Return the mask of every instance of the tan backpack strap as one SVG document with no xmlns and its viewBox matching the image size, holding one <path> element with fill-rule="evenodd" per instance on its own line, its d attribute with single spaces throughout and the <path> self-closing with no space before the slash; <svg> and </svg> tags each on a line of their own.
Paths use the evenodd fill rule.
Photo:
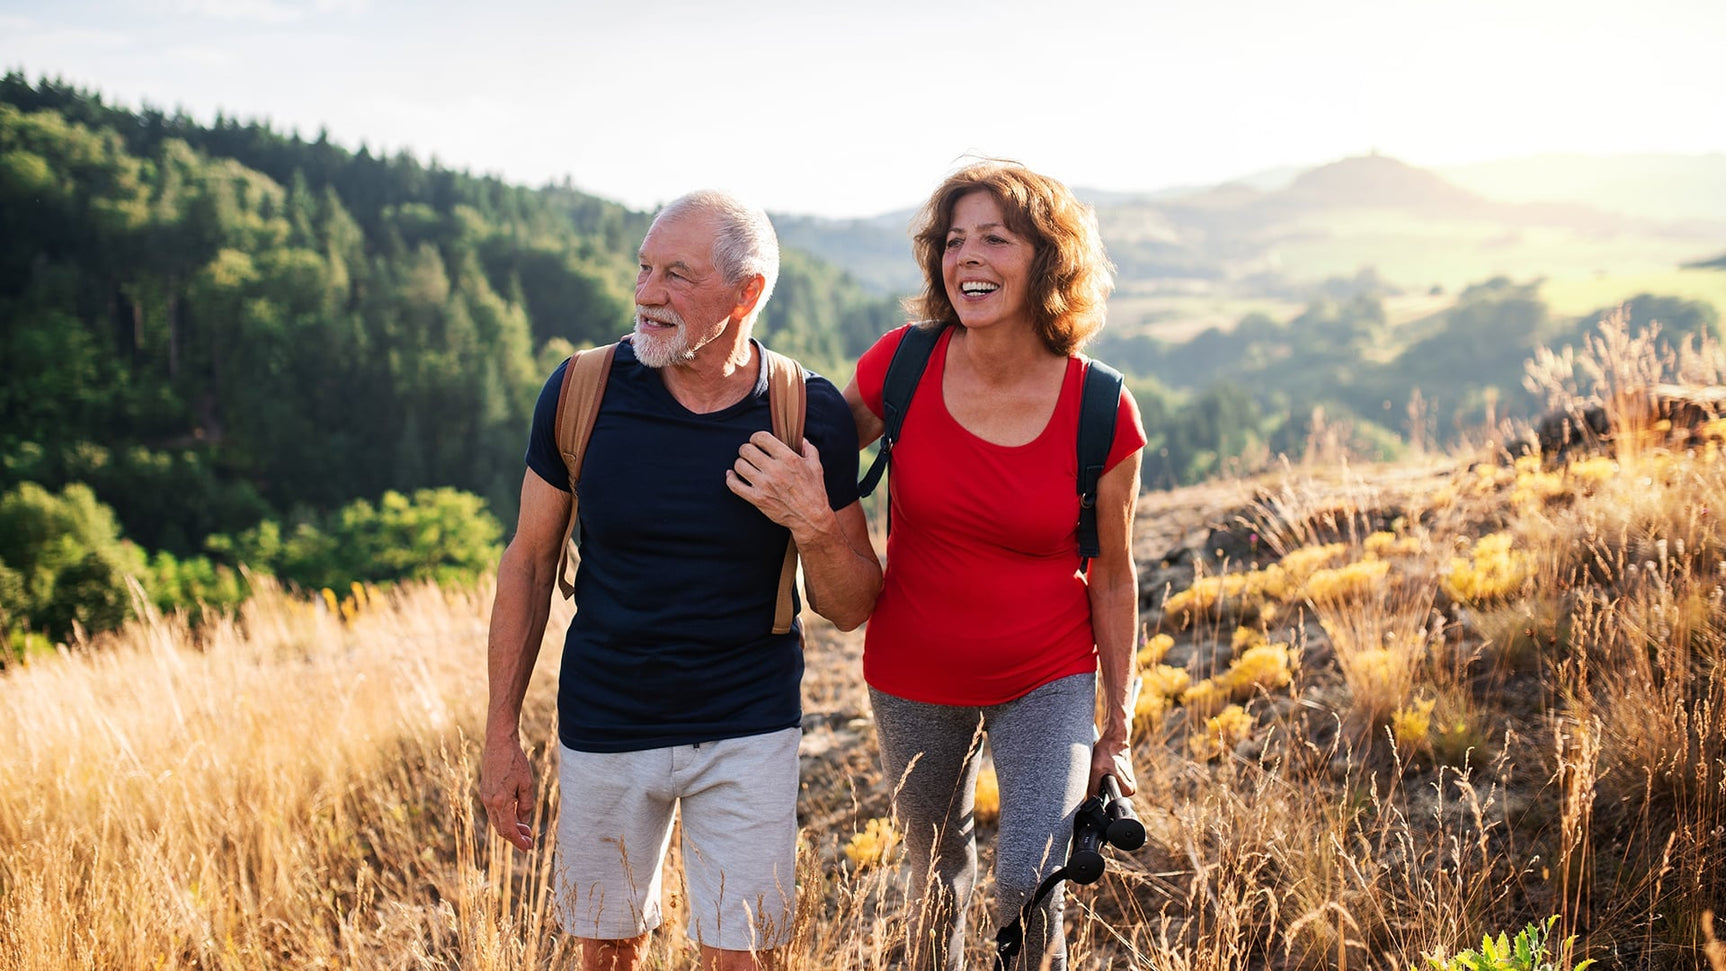
<svg viewBox="0 0 1726 971">
<path fill-rule="evenodd" d="M 568 471 L 571 497 L 570 509 L 556 575 L 558 588 L 565 598 L 572 597 L 574 588 L 573 564 L 578 524 L 579 491 L 578 484 L 586 446 L 596 419 L 617 346 L 615 343 L 578 352 L 568 360 L 561 389 L 554 429 L 558 448 Z"/>
<path fill-rule="evenodd" d="M 802 450 L 807 401 L 804 369 L 796 360 L 762 347 L 762 367 L 768 371 L 769 404 L 774 435 L 800 454 Z M 773 633 L 782 634 L 790 631 L 793 619 L 794 582 L 797 569 L 797 552 L 795 540 L 788 540 L 779 586 Z"/>
</svg>

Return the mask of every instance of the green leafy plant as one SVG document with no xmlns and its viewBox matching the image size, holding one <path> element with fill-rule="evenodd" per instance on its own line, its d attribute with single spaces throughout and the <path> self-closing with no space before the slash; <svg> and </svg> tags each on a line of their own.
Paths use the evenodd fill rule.
<svg viewBox="0 0 1726 971">
<path fill-rule="evenodd" d="M 1555 914 L 1542 923 L 1530 923 L 1511 940 L 1501 932 L 1496 939 L 1489 935 L 1484 936 L 1479 950 L 1467 950 L 1452 956 L 1429 955 L 1427 959 L 1432 971 L 1561 971 L 1549 958 L 1549 935 L 1558 918 Z M 1586 959 L 1573 966 L 1569 971 L 1582 971 L 1594 963 L 1593 959 Z M 1574 935 L 1565 939 L 1561 949 L 1567 952 L 1575 939 Z"/>
</svg>

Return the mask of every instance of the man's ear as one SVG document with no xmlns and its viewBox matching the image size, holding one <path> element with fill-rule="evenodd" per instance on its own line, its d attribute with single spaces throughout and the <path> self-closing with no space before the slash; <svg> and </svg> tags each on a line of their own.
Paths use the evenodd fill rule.
<svg viewBox="0 0 1726 971">
<path fill-rule="evenodd" d="M 733 311 L 733 316 L 740 320 L 747 318 L 755 311 L 766 282 L 764 275 L 756 274 L 751 276 L 744 282 L 736 305 Z"/>
</svg>

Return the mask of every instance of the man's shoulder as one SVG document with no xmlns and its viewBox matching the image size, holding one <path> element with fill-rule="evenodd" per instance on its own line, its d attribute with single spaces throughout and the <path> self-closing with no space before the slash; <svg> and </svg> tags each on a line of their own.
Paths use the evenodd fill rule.
<svg viewBox="0 0 1726 971">
<path fill-rule="evenodd" d="M 842 418 L 846 423 L 851 421 L 849 407 L 838 387 L 830 380 L 821 374 L 811 371 L 806 377 L 806 413 L 810 422 L 838 421 Z"/>
<path fill-rule="evenodd" d="M 818 398 L 826 403 L 836 400 L 843 406 L 843 397 L 837 386 L 828 378 L 814 371 L 808 371 L 806 378 L 807 397 L 813 402 Z"/>
</svg>

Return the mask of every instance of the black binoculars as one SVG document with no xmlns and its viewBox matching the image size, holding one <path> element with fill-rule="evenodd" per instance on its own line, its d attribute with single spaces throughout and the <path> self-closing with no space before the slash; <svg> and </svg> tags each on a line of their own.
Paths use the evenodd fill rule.
<svg viewBox="0 0 1726 971">
<path fill-rule="evenodd" d="M 1104 776 L 1098 793 L 1086 799 L 1075 814 L 1073 839 L 1067 862 L 1043 880 L 1034 894 L 1011 923 L 999 930 L 996 936 L 996 970 L 1005 971 L 1022 948 L 1026 918 L 1063 879 L 1079 884 L 1093 884 L 1102 874 L 1106 864 L 1101 852 L 1104 841 L 1122 851 L 1138 850 L 1146 841 L 1146 831 L 1129 801 L 1121 794 L 1118 783 L 1113 776 Z"/>
<path fill-rule="evenodd" d="M 1105 862 L 1100 850 L 1104 842 L 1124 851 L 1136 850 L 1146 842 L 1146 831 L 1128 799 L 1122 796 L 1116 779 L 1112 776 L 1105 776 L 1097 794 L 1090 797 L 1081 805 L 1074 819 L 1074 835 L 1071 850 L 1065 867 L 1067 879 L 1078 884 L 1094 883 L 1103 873 Z"/>
</svg>

